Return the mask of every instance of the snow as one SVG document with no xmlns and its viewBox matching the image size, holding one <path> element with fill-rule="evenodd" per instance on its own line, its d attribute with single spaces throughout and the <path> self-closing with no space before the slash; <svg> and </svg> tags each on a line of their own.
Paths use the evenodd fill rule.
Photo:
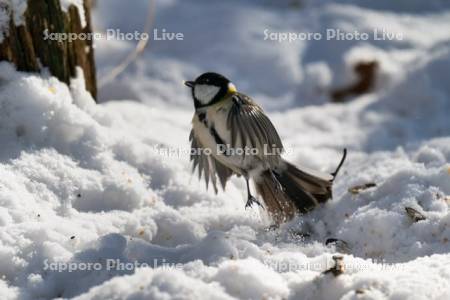
<svg viewBox="0 0 450 300">
<path fill-rule="evenodd" d="M 1 299 L 50 299 L 58 297 L 81 299 L 446 299 L 450 298 L 450 212 L 450 90 L 446 81 L 450 63 L 450 32 L 450 6 L 444 1 L 362 1 L 359 6 L 350 1 L 302 1 L 298 8 L 289 1 L 273 2 L 241 1 L 216 2 L 171 0 L 157 2 L 155 27 L 185 34 L 185 41 L 150 41 L 149 49 L 126 72 L 100 89 L 101 104 L 96 105 L 85 88 L 80 74 L 69 87 L 48 75 L 16 72 L 9 64 L 0 63 L 0 292 Z M 287 160 L 323 171 L 334 170 L 345 146 L 350 153 L 334 185 L 334 199 L 306 216 L 300 216 L 277 229 L 269 229 L 270 222 L 262 209 L 245 209 L 245 182 L 233 176 L 225 191 L 216 195 L 190 173 L 188 136 L 193 109 L 190 95 L 181 82 L 210 69 L 228 75 L 240 91 L 250 95 L 265 108 L 285 143 Z M 369 31 L 380 26 L 405 34 L 403 41 L 298 41 L 290 44 L 264 40 L 264 28 L 274 32 L 323 32 L 327 27 Z M 148 1 L 99 1 L 93 18 L 97 29 L 118 28 L 124 32 L 139 30 L 144 22 Z M 329 104 L 328 90 L 353 82 L 352 65 L 359 61 L 375 60 L 380 64 L 375 89 L 344 104 Z M 100 41 L 95 42 L 100 77 L 113 68 L 134 46 L 136 41 Z M 337 253 L 342 254 L 346 272 L 337 277 L 322 273 L 335 265 L 332 258 Z M 427 217 L 414 223 L 404 210 L 409 206 Z M 348 188 L 374 182 L 376 186 L 351 194 Z M 126 12 L 134 18 L 118 18 Z M 335 243 L 324 243 L 331 238 L 340 239 Z"/>
<path fill-rule="evenodd" d="M 0 44 L 3 40 L 5 35 L 8 31 L 10 23 L 10 18 L 12 15 L 14 23 L 18 26 L 25 24 L 24 15 L 27 8 L 27 0 L 8 0 L 10 1 L 1 0 L 0 3 Z"/>
<path fill-rule="evenodd" d="M 5 36 L 5 32 L 7 32 L 9 28 L 9 23 L 10 17 L 7 10 L 0 7 L 0 43 L 4 41 L 3 40 Z"/>
<path fill-rule="evenodd" d="M 61 8 L 64 12 L 68 12 L 70 6 L 73 5 L 78 9 L 79 17 L 80 15 L 81 26 L 84 28 L 87 24 L 85 12 L 83 2 L 85 1 L 83 0 L 60 0 Z"/>
</svg>

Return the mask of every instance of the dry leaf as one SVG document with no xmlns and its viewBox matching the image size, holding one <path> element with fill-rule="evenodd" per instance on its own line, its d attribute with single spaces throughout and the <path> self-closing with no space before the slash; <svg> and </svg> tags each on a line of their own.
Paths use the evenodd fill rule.
<svg viewBox="0 0 450 300">
<path fill-rule="evenodd" d="M 376 183 L 371 182 L 362 185 L 358 185 L 350 188 L 347 190 L 352 194 L 358 194 L 362 191 L 372 187 L 375 187 L 376 185 Z"/>
<path fill-rule="evenodd" d="M 339 255 L 335 255 L 332 257 L 335 263 L 335 265 L 331 268 L 323 272 L 323 274 L 326 274 L 331 273 L 335 276 L 338 276 L 344 273 L 345 271 L 345 266 L 343 262 L 343 256 Z"/>
<path fill-rule="evenodd" d="M 427 219 L 426 218 L 424 215 L 415 209 L 410 207 L 405 207 L 405 209 L 408 215 L 412 220 L 413 222 L 417 222 L 423 220 Z"/>
</svg>

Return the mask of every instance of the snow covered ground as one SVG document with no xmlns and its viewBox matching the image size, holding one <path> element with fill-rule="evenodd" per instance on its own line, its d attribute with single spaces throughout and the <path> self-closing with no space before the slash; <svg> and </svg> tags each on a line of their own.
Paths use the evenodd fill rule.
<svg viewBox="0 0 450 300">
<path fill-rule="evenodd" d="M 144 55 L 117 79 L 100 88 L 101 104 L 96 105 L 84 89 L 81 77 L 69 87 L 48 76 L 15 72 L 9 64 L 0 63 L 0 299 L 50 299 L 54 298 L 107 299 L 450 299 L 450 87 L 447 80 L 450 67 L 450 4 L 445 1 L 361 1 L 358 7 L 351 1 L 225 1 L 161 0 L 156 3 L 155 28 L 184 33 L 184 41 L 151 41 Z M 242 92 L 250 95 L 265 108 L 287 146 L 286 159 L 325 171 L 334 170 L 344 147 L 350 149 L 347 161 L 335 183 L 333 201 L 307 215 L 300 216 L 276 230 L 268 230 L 270 222 L 259 208 L 245 210 L 245 186 L 242 179 L 233 178 L 225 191 L 216 195 L 190 173 L 188 136 L 193 109 L 189 93 L 180 82 L 210 70 L 226 74 Z M 114 28 L 127 33 L 142 29 L 147 13 L 147 1 L 102 0 L 93 15 L 98 31 Z M 264 40 L 264 32 L 324 32 L 329 28 L 372 33 L 375 27 L 403 34 L 403 40 L 338 41 L 334 40 L 283 42 Z M 379 66 L 375 90 L 344 104 L 330 104 L 326 91 L 352 83 L 354 62 L 376 60 Z M 105 76 L 135 45 L 135 41 L 97 41 L 96 46 L 99 77 Z M 346 271 L 338 277 L 322 272 L 334 266 L 332 256 L 341 252 Z M 404 209 L 411 206 L 427 219 L 413 222 Z M 348 189 L 369 182 L 377 185 L 353 195 Z M 324 243 L 331 238 L 339 239 L 338 243 Z"/>
</svg>

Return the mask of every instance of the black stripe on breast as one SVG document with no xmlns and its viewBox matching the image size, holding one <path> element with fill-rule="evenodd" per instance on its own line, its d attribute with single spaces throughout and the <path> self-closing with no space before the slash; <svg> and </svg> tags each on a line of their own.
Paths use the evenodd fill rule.
<svg viewBox="0 0 450 300">
<path fill-rule="evenodd" d="M 224 150 L 226 146 L 225 142 L 224 142 L 215 129 L 213 125 L 210 129 L 210 133 L 214 138 L 215 141 L 217 145 L 221 145 L 221 153 L 227 156 L 229 155 L 227 150 L 224 151 Z"/>
<path fill-rule="evenodd" d="M 206 127 L 207 125 L 206 113 L 204 112 L 200 113 L 199 112 L 198 117 L 200 122 L 202 122 Z"/>
<path fill-rule="evenodd" d="M 216 144 L 222 145 L 225 144 L 224 142 L 218 134 L 214 127 L 211 127 L 210 130 L 210 134 L 214 137 Z"/>
</svg>

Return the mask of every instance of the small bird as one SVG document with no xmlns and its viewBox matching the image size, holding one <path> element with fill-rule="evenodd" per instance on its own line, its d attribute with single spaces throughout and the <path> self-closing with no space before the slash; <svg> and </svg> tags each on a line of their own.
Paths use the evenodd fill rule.
<svg viewBox="0 0 450 300">
<path fill-rule="evenodd" d="M 190 135 L 191 147 L 191 161 L 193 161 L 193 172 L 197 167 L 200 180 L 203 173 L 207 188 L 210 180 L 217 194 L 217 177 L 224 191 L 227 182 L 233 174 L 245 178 L 247 189 L 247 197 L 246 208 L 251 206 L 255 203 L 264 207 L 250 192 L 249 179 L 253 180 L 258 194 L 262 197 L 265 207 L 274 221 L 278 224 L 289 220 L 298 213 L 305 213 L 332 197 L 332 184 L 346 157 L 346 150 L 336 170 L 330 174 L 312 170 L 305 167 L 298 168 L 281 157 L 283 146 L 280 138 L 274 126 L 262 109 L 249 97 L 237 91 L 235 86 L 228 78 L 216 73 L 208 72 L 201 75 L 194 81 L 185 81 L 184 84 L 190 88 L 195 108 Z"/>
</svg>

